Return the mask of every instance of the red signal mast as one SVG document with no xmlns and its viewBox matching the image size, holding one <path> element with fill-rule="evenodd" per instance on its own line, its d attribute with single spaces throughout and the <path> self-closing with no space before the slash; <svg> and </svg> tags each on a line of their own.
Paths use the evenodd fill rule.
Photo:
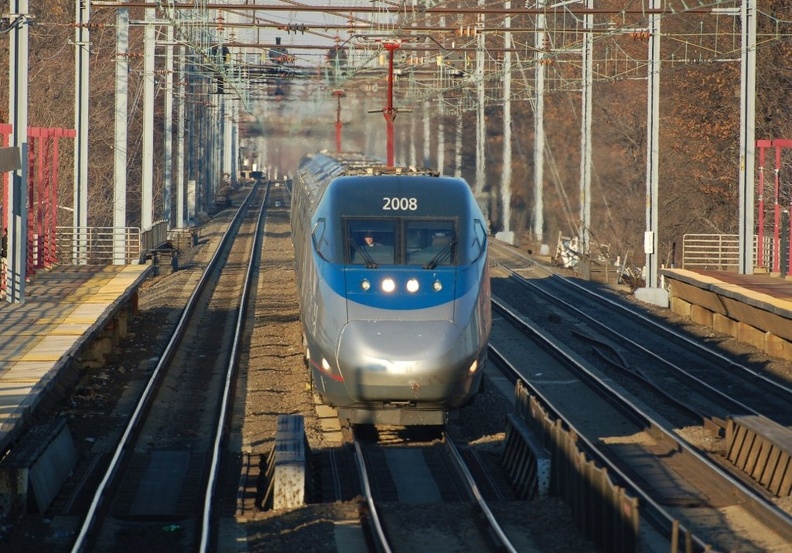
<svg viewBox="0 0 792 553">
<path fill-rule="evenodd" d="M 388 78 L 387 103 L 382 111 L 386 121 L 387 131 L 387 164 L 390 168 L 394 166 L 394 134 L 393 123 L 398 111 L 393 105 L 393 76 L 394 52 L 401 47 L 401 41 L 390 41 L 383 44 L 389 55 Z"/>
</svg>

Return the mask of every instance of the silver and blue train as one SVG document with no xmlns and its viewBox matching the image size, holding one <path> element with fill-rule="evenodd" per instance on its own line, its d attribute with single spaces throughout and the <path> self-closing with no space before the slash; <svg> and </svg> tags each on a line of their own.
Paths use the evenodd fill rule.
<svg viewBox="0 0 792 553">
<path fill-rule="evenodd" d="M 467 183 L 462 179 L 438 176 L 430 172 L 390 167 L 360 154 L 314 154 L 303 159 L 293 183 L 291 218 L 298 290 L 306 354 L 315 393 L 353 424 L 443 425 L 480 391 L 491 323 L 490 291 L 486 221 Z"/>
</svg>

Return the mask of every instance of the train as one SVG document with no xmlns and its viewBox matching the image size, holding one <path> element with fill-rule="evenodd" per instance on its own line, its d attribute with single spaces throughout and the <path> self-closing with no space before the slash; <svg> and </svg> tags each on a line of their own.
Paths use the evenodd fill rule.
<svg viewBox="0 0 792 553">
<path fill-rule="evenodd" d="M 383 162 L 362 154 L 318 152 L 302 158 L 292 184 L 291 225 L 305 357 L 313 389 L 322 402 L 335 408 L 340 418 L 354 424 L 417 426 L 444 425 L 459 415 L 460 409 L 472 402 L 481 389 L 491 322 L 487 223 L 467 182 L 425 169 L 386 166 Z"/>
</svg>

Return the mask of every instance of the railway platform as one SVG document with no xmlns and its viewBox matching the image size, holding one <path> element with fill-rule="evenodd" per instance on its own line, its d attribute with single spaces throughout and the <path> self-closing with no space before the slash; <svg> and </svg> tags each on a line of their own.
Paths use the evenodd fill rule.
<svg viewBox="0 0 792 553">
<path fill-rule="evenodd" d="M 724 333 L 755 347 L 774 357 L 792 360 L 792 281 L 770 274 L 740 274 L 730 271 L 674 269 L 661 269 L 660 273 L 669 285 L 671 311 L 689 317 L 697 323 L 712 327 L 715 331 Z"/>
<path fill-rule="evenodd" d="M 51 271 L 38 273 L 34 281 L 26 286 L 27 298 L 23 304 L 0 303 L 0 457 L 9 450 L 27 425 L 34 421 L 38 410 L 51 405 L 66 390 L 70 389 L 79 379 L 81 368 L 97 366 L 103 362 L 103 356 L 125 335 L 127 323 L 136 310 L 139 286 L 155 268 L 149 265 L 92 266 L 88 265 L 57 267 Z"/>
</svg>

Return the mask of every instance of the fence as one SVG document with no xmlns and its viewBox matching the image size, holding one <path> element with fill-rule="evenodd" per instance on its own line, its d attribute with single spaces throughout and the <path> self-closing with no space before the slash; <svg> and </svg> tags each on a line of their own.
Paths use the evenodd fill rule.
<svg viewBox="0 0 792 553">
<path fill-rule="evenodd" d="M 739 270 L 739 235 L 725 234 L 685 234 L 683 238 L 683 251 L 682 268 L 693 268 L 725 271 L 730 270 Z M 753 262 L 756 266 L 756 237 L 754 237 Z"/>
<path fill-rule="evenodd" d="M 162 220 L 153 224 L 151 228 L 145 231 L 141 235 L 141 247 L 139 251 L 141 255 L 151 251 L 164 244 L 168 241 L 168 224 L 166 220 Z"/>
<path fill-rule="evenodd" d="M 138 263 L 141 255 L 141 233 L 139 228 L 135 227 L 56 227 L 56 255 L 57 263 L 67 265 L 104 265 L 113 264 L 116 259 L 123 260 L 124 264 Z"/>
<path fill-rule="evenodd" d="M 136 227 L 56 227 L 56 260 L 57 264 L 76 265 L 105 265 L 117 263 L 132 264 L 145 262 L 145 254 L 168 242 L 167 220 L 157 221 L 150 229 L 142 232 Z"/>
</svg>

